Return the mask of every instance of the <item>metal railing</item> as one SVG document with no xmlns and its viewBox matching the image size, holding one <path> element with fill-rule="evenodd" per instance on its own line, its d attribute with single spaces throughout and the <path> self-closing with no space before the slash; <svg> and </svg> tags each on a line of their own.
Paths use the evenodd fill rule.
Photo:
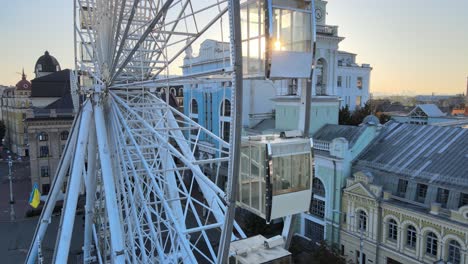
<svg viewBox="0 0 468 264">
<path fill-rule="evenodd" d="M 314 141 L 314 149 L 326 151 L 329 151 L 330 149 L 330 144 L 329 142 L 319 141 Z"/>
<path fill-rule="evenodd" d="M 337 36 L 338 32 L 338 26 L 321 25 L 317 25 L 317 29 L 316 30 L 317 34 L 322 34 L 326 35 Z"/>
</svg>

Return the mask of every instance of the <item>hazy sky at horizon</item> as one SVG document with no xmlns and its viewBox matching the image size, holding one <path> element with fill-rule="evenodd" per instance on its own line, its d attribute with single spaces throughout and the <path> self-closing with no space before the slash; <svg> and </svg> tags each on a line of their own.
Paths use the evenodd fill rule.
<svg viewBox="0 0 468 264">
<path fill-rule="evenodd" d="M 369 63 L 373 68 L 371 75 L 371 93 L 411 94 L 426 94 L 430 93 L 445 94 L 462 93 L 466 91 L 466 80 L 468 73 L 468 0 L 449 0 L 443 1 L 423 0 L 329 0 L 327 8 L 327 25 L 339 25 L 339 35 L 346 38 L 340 45 L 340 49 L 358 54 L 358 63 Z M 47 50 L 57 58 L 63 68 L 71 68 L 73 64 L 73 47 L 72 0 L 21 0 L 3 2 L 0 11 L 0 84 L 13 86 L 20 78 L 19 72 L 24 68 L 29 80 L 34 78 L 33 69 L 37 59 Z"/>
</svg>

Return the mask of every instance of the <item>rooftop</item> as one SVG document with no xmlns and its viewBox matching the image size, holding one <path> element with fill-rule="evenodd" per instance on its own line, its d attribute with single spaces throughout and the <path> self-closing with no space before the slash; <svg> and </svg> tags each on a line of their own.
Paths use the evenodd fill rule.
<svg viewBox="0 0 468 264">
<path fill-rule="evenodd" d="M 439 109 L 439 107 L 434 104 L 419 104 L 408 114 L 411 115 L 415 113 L 419 110 L 420 110 L 425 113 L 428 117 L 442 117 L 447 115 Z"/>
<path fill-rule="evenodd" d="M 453 127 L 444 127 L 424 125 L 417 125 L 393 122 L 389 122 L 383 128 L 382 132 L 356 160 L 357 165 L 397 174 L 405 176 L 409 178 L 454 188 L 468 188 L 468 138 L 468 129 Z"/>
<path fill-rule="evenodd" d="M 313 139 L 317 141 L 331 142 L 333 140 L 341 137 L 346 139 L 349 143 L 350 149 L 354 145 L 360 136 L 366 128 L 366 126 L 352 126 L 344 125 L 326 124 L 313 135 Z"/>
</svg>

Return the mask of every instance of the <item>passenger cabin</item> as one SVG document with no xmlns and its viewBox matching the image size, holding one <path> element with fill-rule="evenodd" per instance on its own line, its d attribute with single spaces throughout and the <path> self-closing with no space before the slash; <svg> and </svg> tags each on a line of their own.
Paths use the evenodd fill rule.
<svg viewBox="0 0 468 264">
<path fill-rule="evenodd" d="M 238 200 L 238 205 L 263 218 L 268 222 L 275 219 L 308 211 L 310 206 L 311 197 L 312 157 L 312 144 L 310 139 L 304 138 L 281 138 L 278 136 L 253 136 L 242 139 Z"/>
<path fill-rule="evenodd" d="M 284 79 L 291 78 L 310 78 L 312 63 L 313 37 L 313 23 L 315 23 L 312 12 L 311 1 L 297 0 L 245 0 L 241 2 L 241 24 L 243 59 L 243 71 L 244 77 L 249 78 Z"/>
</svg>

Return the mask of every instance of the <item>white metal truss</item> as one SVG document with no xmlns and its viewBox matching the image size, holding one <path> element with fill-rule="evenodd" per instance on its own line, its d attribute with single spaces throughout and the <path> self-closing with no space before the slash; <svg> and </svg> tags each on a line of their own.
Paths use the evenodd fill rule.
<svg viewBox="0 0 468 264">
<path fill-rule="evenodd" d="M 61 187 L 66 180 L 67 187 L 53 259 L 54 263 L 68 263 L 77 206 L 82 185 L 84 186 L 85 210 L 83 257 L 84 263 L 226 263 L 230 240 L 246 236 L 234 222 L 235 190 L 233 186 L 238 168 L 238 147 L 240 140 L 241 96 L 241 75 L 239 1 L 230 0 L 75 0 L 75 51 L 77 71 L 71 78 L 72 90 L 80 94 L 82 103 L 76 116 L 71 133 L 56 173 L 25 263 L 37 263 L 39 252 Z M 208 77 L 214 75 L 218 78 L 229 78 L 233 81 L 231 141 L 226 142 L 202 126 L 170 106 L 168 95 L 165 101 L 155 94 L 154 87 L 167 87 L 184 81 L 197 82 L 201 76 L 206 82 Z M 231 55 L 231 67 L 184 77 L 174 77 L 171 72 L 181 64 L 181 54 L 204 34 L 217 25 L 223 15 L 229 16 Z M 202 137 L 216 143 L 214 147 L 203 145 L 215 154 L 211 157 L 200 157 L 196 154 Z M 217 185 L 221 166 L 228 164 L 227 187 Z M 80 86 L 76 80 L 78 74 L 80 78 Z"/>
</svg>

